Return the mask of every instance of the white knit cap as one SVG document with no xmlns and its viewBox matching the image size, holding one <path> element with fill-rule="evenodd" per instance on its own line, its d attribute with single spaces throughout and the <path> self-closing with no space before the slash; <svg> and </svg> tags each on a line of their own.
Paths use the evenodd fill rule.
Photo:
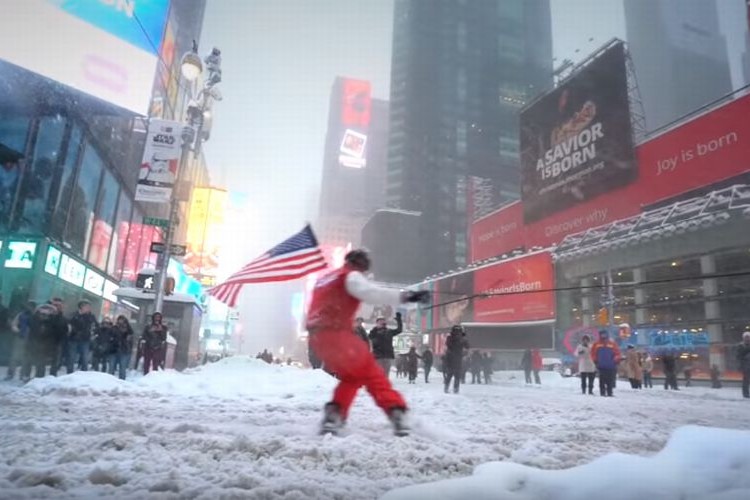
<svg viewBox="0 0 750 500">
<path fill-rule="evenodd" d="M 750 331 L 745 331 L 747 332 L 744 332 L 742 336 L 744 338 L 742 339 L 750 338 Z"/>
</svg>

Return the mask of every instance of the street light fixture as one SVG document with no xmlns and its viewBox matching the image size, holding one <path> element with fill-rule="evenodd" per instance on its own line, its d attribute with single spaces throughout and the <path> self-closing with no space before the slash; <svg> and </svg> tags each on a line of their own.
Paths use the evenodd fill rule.
<svg viewBox="0 0 750 500">
<path fill-rule="evenodd" d="M 184 54 L 181 61 L 181 71 L 182 75 L 186 80 L 191 82 L 197 79 L 203 72 L 203 65 L 200 57 L 197 52 L 197 44 L 194 43 L 191 51 Z"/>
<path fill-rule="evenodd" d="M 215 47 L 212 52 L 206 59 L 206 68 L 208 72 L 208 76 L 197 96 L 189 101 L 187 112 L 187 122 L 182 132 L 182 152 L 175 182 L 170 201 L 170 209 L 169 222 L 165 232 L 165 247 L 157 266 L 157 283 L 154 304 L 154 312 L 163 312 L 163 306 L 169 263 L 171 256 L 171 248 L 174 241 L 175 229 L 179 219 L 179 200 L 176 193 L 180 185 L 180 180 L 186 167 L 191 149 L 197 159 L 199 155 L 202 141 L 208 137 L 204 132 L 204 117 L 206 110 L 211 109 L 212 100 L 220 100 L 220 93 L 213 87 L 221 81 L 221 59 L 219 50 Z M 181 61 L 181 74 L 184 79 L 191 82 L 197 79 L 203 72 L 204 67 L 198 52 L 197 42 L 193 42 L 192 50 L 184 54 Z"/>
</svg>

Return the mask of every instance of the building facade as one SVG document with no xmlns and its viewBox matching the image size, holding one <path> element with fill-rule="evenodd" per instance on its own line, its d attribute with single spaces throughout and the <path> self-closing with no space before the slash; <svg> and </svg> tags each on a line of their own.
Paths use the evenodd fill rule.
<svg viewBox="0 0 750 500">
<path fill-rule="evenodd" d="M 341 77 L 337 77 L 332 87 L 325 144 L 318 219 L 316 227 L 319 240 L 328 245 L 358 246 L 361 241 L 361 232 L 365 223 L 375 210 L 386 205 L 384 200 L 388 137 L 388 102 L 371 98 L 369 82 Z"/>
<path fill-rule="evenodd" d="M 645 0 L 625 0 L 623 3 L 628 44 L 634 63 L 645 112 L 646 123 L 649 130 L 658 129 L 701 107 L 731 92 L 732 87 L 726 39 L 720 32 L 717 4 L 715 0 L 667 0 L 656 2 Z"/>
<path fill-rule="evenodd" d="M 117 297 L 114 292 L 122 286 L 133 286 L 141 269 L 155 266 L 157 255 L 151 252 L 151 243 L 163 240 L 163 229 L 146 223 L 145 216 L 166 218 L 168 207 L 135 201 L 135 187 L 146 135 L 148 113 L 153 111 L 153 116 L 180 119 L 181 100 L 192 91 L 179 85 L 180 66 L 178 54 L 190 49 L 193 40 L 199 40 L 205 0 L 193 0 L 171 3 L 165 0 L 145 7 L 146 11 L 136 11 L 146 19 L 154 19 L 155 32 L 146 41 L 138 40 L 139 48 L 150 63 L 139 69 L 145 72 L 154 71 L 153 87 L 147 81 L 146 96 L 168 95 L 171 85 L 174 99 L 154 108 L 155 97 L 143 102 L 142 113 L 123 107 L 131 101 L 106 100 L 97 95 L 97 89 L 84 81 L 57 80 L 38 71 L 33 60 L 0 60 L 0 181 L 0 294 L 11 312 L 18 311 L 28 299 L 41 304 L 53 297 L 63 297 L 69 314 L 81 299 L 90 300 L 97 315 L 125 314 L 137 318 L 137 309 Z M 207 183 L 206 158 L 191 159 L 182 179 L 199 184 Z M 55 16 L 62 31 L 69 16 L 86 15 L 84 5 L 81 12 L 64 10 L 75 6 L 52 6 L 43 15 Z M 136 35 L 125 32 L 117 43 L 127 46 Z M 99 33 L 93 30 L 78 35 L 85 40 Z M 175 276 L 188 288 L 187 277 Z M 73 63 L 78 54 L 72 51 L 69 56 Z M 178 236 L 185 228 L 177 228 Z"/>
<path fill-rule="evenodd" d="M 467 259 L 466 220 L 519 195 L 518 111 L 528 99 L 550 86 L 552 81 L 552 54 L 550 8 L 548 0 L 498 2 L 485 0 L 459 2 L 444 0 L 433 2 L 397 0 L 395 4 L 391 80 L 391 118 L 387 186 L 387 200 L 390 207 L 421 213 L 420 242 L 423 256 L 422 275 L 463 265 Z"/>
</svg>

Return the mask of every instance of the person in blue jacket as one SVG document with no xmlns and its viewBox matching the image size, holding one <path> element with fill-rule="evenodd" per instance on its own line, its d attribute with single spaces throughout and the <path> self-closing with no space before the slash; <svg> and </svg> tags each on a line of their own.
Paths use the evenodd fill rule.
<svg viewBox="0 0 750 500">
<path fill-rule="evenodd" d="M 621 355 L 619 347 L 616 342 L 609 338 L 609 333 L 605 330 L 599 331 L 599 340 L 592 346 L 591 353 L 592 358 L 596 367 L 599 372 L 600 392 L 601 396 L 612 397 L 617 373 L 617 367 L 621 359 Z"/>
</svg>

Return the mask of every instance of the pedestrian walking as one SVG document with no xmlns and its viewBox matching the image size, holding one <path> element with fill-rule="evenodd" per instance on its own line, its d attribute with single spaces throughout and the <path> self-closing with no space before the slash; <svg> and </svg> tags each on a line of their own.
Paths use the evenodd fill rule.
<svg viewBox="0 0 750 500">
<path fill-rule="evenodd" d="M 121 315 L 117 317 L 113 332 L 114 349 L 109 358 L 109 373 L 114 375 L 116 370 L 120 379 L 125 381 L 133 349 L 134 337 L 134 332 L 128 320 L 125 316 Z"/>
<path fill-rule="evenodd" d="M 627 374 L 632 389 L 642 389 L 642 384 L 643 370 L 641 365 L 639 353 L 635 349 L 634 345 L 630 344 L 627 348 L 625 361 Z"/>
<path fill-rule="evenodd" d="M 521 367 L 524 372 L 525 378 L 525 384 L 532 384 L 532 380 L 531 376 L 532 372 L 532 352 L 530 349 L 526 349 L 523 354 L 521 362 Z"/>
<path fill-rule="evenodd" d="M 722 385 L 720 377 L 721 377 L 721 372 L 717 364 L 712 365 L 710 374 L 712 387 L 714 389 L 721 389 Z"/>
<path fill-rule="evenodd" d="M 92 341 L 92 361 L 91 366 L 94 371 L 100 371 L 105 373 L 109 373 L 108 367 L 112 356 L 116 349 L 114 334 L 114 326 L 110 317 L 104 317 Z"/>
<path fill-rule="evenodd" d="M 492 356 L 488 353 L 484 353 L 484 358 L 483 356 L 482 363 L 483 373 L 485 384 L 490 384 L 491 382 L 493 370 L 493 360 Z"/>
<path fill-rule="evenodd" d="M 433 365 L 434 357 L 433 352 L 427 347 L 423 352 L 422 357 L 422 361 L 424 369 L 425 379 L 425 383 L 429 383 L 429 376 Z"/>
<path fill-rule="evenodd" d="M 99 327 L 97 320 L 92 311 L 92 307 L 90 301 L 83 300 L 78 303 L 78 312 L 69 320 L 70 328 L 70 334 L 69 351 L 67 363 L 67 369 L 68 373 L 73 372 L 76 368 L 82 371 L 87 371 L 89 366 L 91 341 L 95 333 Z"/>
<path fill-rule="evenodd" d="M 408 380 L 410 384 L 415 384 L 418 372 L 418 362 L 421 357 L 416 351 L 416 347 L 412 346 L 408 352 L 405 357 L 406 371 L 408 374 Z"/>
<path fill-rule="evenodd" d="M 662 355 L 662 360 L 664 375 L 665 375 L 664 388 L 666 390 L 670 389 L 675 390 L 679 390 L 677 379 L 676 364 L 677 362 L 675 356 L 669 351 L 664 351 Z"/>
<path fill-rule="evenodd" d="M 617 366 L 621 359 L 621 354 L 617 343 L 610 339 L 607 330 L 601 330 L 599 333 L 599 340 L 592 345 L 592 358 L 599 373 L 600 384 L 600 396 L 613 397 L 614 383 L 617 374 Z"/>
<path fill-rule="evenodd" d="M 737 347 L 737 359 L 742 376 L 742 393 L 744 398 L 750 398 L 750 331 L 745 331 L 742 336 L 742 342 Z"/>
<path fill-rule="evenodd" d="M 588 394 L 593 395 L 593 391 L 594 381 L 596 377 L 596 367 L 592 358 L 591 345 L 591 337 L 588 335 L 584 335 L 581 340 L 581 344 L 577 347 L 576 352 L 578 360 L 578 370 L 581 381 L 581 389 L 583 394 L 589 393 Z"/>
<path fill-rule="evenodd" d="M 482 355 L 478 350 L 474 350 L 471 355 L 469 361 L 470 369 L 472 377 L 471 383 L 473 384 L 482 383 Z"/>
<path fill-rule="evenodd" d="M 446 349 L 444 369 L 446 375 L 444 388 L 444 392 L 448 394 L 452 379 L 453 381 L 453 392 L 458 394 L 461 382 L 461 376 L 463 369 L 463 364 L 464 352 L 470 347 L 466 338 L 466 334 L 462 326 L 458 325 L 454 325 L 446 341 Z"/>
<path fill-rule="evenodd" d="M 643 357 L 643 383 L 644 387 L 649 388 L 653 388 L 652 374 L 654 367 L 654 363 L 653 359 L 649 353 L 645 353 Z"/>
<path fill-rule="evenodd" d="M 540 349 L 532 349 L 531 354 L 532 372 L 533 370 L 535 384 L 541 385 L 540 372 L 543 368 L 543 359 L 539 350 Z"/>
<path fill-rule="evenodd" d="M 692 365 L 689 361 L 683 369 L 683 373 L 685 378 L 685 387 L 690 387 L 692 384 L 692 375 L 693 369 Z"/>
<path fill-rule="evenodd" d="M 46 376 L 46 367 L 50 364 L 50 375 L 56 376 L 58 365 L 58 351 L 63 338 L 68 332 L 68 325 L 61 311 L 62 300 L 54 299 L 49 303 L 43 304 L 37 307 L 30 319 L 28 337 L 26 345 L 26 353 L 23 367 L 21 371 L 21 378 L 26 381 L 30 379 L 32 368 L 34 369 L 34 376 L 38 378 Z"/>
<path fill-rule="evenodd" d="M 151 324 L 146 326 L 141 337 L 144 343 L 143 348 L 143 355 L 144 363 L 143 370 L 145 376 L 152 370 L 157 371 L 161 365 L 165 349 L 168 332 L 168 328 L 163 323 L 163 315 L 159 312 L 155 312 L 152 316 Z"/>
<path fill-rule="evenodd" d="M 29 301 L 24 307 L 22 311 L 17 314 L 11 322 L 12 342 L 10 358 L 5 380 L 12 380 L 15 376 L 17 369 L 19 372 L 19 379 L 21 376 L 20 371 L 24 364 L 25 360 L 31 319 L 37 306 L 35 302 Z"/>
</svg>

